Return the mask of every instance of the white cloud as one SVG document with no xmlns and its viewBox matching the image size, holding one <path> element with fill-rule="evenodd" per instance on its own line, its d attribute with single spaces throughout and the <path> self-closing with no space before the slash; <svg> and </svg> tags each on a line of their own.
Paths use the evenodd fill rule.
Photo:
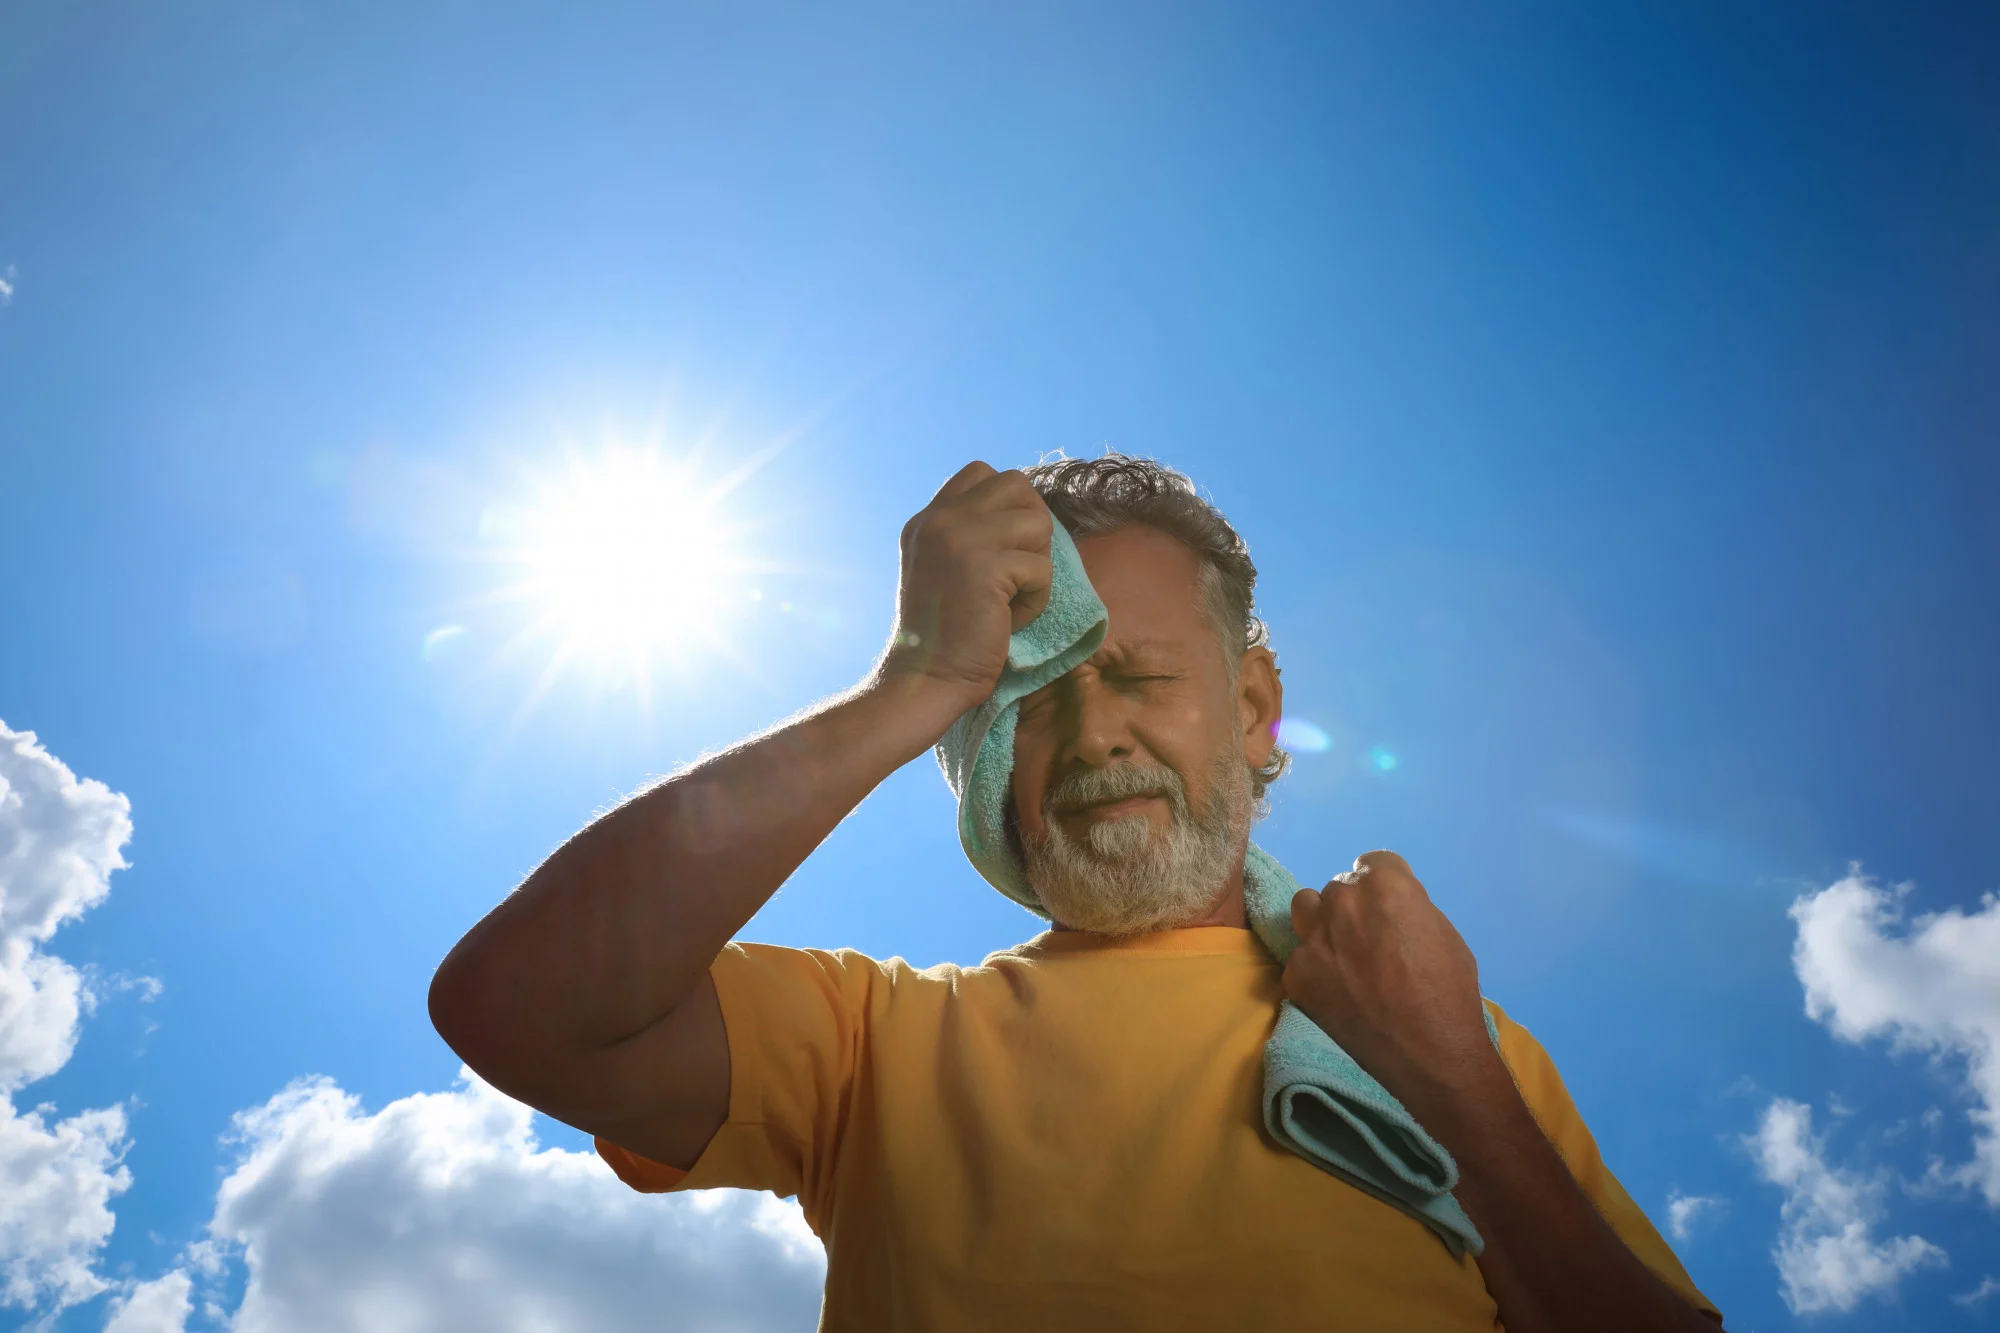
<svg viewBox="0 0 2000 1333">
<path fill-rule="evenodd" d="M 528 1109 L 470 1078 L 451 1092 L 406 1097 L 371 1115 L 328 1080 L 303 1081 L 235 1119 L 236 1161 L 219 1190 L 207 1240 L 190 1247 L 184 1265 L 146 1282 L 107 1282 L 96 1265 L 116 1222 L 110 1204 L 128 1186 L 126 1113 L 117 1106 L 60 1118 L 51 1106 L 16 1109 L 14 1093 L 66 1064 L 95 990 L 158 992 L 150 978 L 91 978 L 42 948 L 60 926 L 103 900 L 131 833 L 128 801 L 96 781 L 80 781 L 29 734 L 0 727 L 0 1305 L 48 1314 L 111 1291 L 104 1333 L 185 1333 L 199 1289 L 207 1323 L 245 1333 L 546 1333 L 547 1329 L 652 1330 L 661 1326 L 735 1333 L 814 1327 L 824 1272 L 823 1253 L 794 1205 L 737 1190 L 659 1199 L 630 1192 L 592 1155 L 539 1146 Z M 246 1281 L 234 1312 L 222 1308 L 230 1259 L 241 1263 Z"/>
<path fill-rule="evenodd" d="M 1689 1239 L 1702 1216 L 1720 1211 L 1727 1202 L 1720 1196 L 1686 1195 L 1676 1189 L 1670 1192 L 1667 1208 L 1670 1233 L 1675 1240 L 1682 1241 Z"/>
<path fill-rule="evenodd" d="M 184 1271 L 174 1271 L 151 1281 L 137 1284 L 125 1297 L 115 1303 L 103 1333 L 184 1333 L 187 1318 L 191 1312 L 192 1281 Z"/>
<path fill-rule="evenodd" d="M 1975 1289 L 1952 1296 L 1953 1302 L 1970 1309 L 1979 1307 L 1996 1294 L 2000 1294 L 2000 1280 L 1988 1275 L 1984 1277 Z"/>
<path fill-rule="evenodd" d="M 1767 1106 L 1757 1133 L 1747 1138 L 1762 1177 L 1786 1190 L 1778 1242 L 1772 1254 L 1780 1273 L 1782 1299 L 1795 1314 L 1853 1310 L 1865 1297 L 1888 1290 L 1915 1268 L 1946 1263 L 1945 1252 L 1919 1236 L 1905 1236 L 1877 1242 L 1870 1233 L 1881 1212 L 1882 1182 L 1829 1165 L 1811 1131 L 1811 1109 L 1803 1104 L 1779 1098 Z"/>
<path fill-rule="evenodd" d="M 1825 890 L 1800 898 L 1790 909 L 1798 928 L 1793 964 L 1805 989 L 1807 1015 L 1828 1024 L 1837 1036 L 1856 1043 L 1882 1035 L 1899 1047 L 1965 1058 L 1969 1084 L 1979 1104 L 1971 1114 L 1975 1127 L 1975 1158 L 1954 1174 L 1959 1181 L 1980 1189 L 1989 1203 L 2000 1207 L 2000 900 L 1989 894 L 1976 913 L 1954 910 L 1921 916 L 1905 925 L 1896 904 L 1909 886 L 1886 892 L 1857 870 Z"/>
<path fill-rule="evenodd" d="M 131 831 L 128 801 L 93 779 L 80 781 L 29 732 L 14 732 L 0 722 L 0 1185 L 0 1307 L 66 1306 L 92 1297 L 107 1287 L 94 1265 L 115 1224 L 109 1201 L 131 1184 L 121 1160 L 127 1141 L 123 1108 L 93 1109 L 62 1120 L 49 1105 L 18 1110 L 13 1094 L 64 1066 L 75 1047 L 79 1018 L 92 996 L 80 972 L 42 948 L 60 926 L 103 900 Z"/>
<path fill-rule="evenodd" d="M 455 1091 L 409 1096 L 367 1115 L 354 1097 L 325 1079 L 301 1081 L 236 1119 L 240 1158 L 220 1188 L 209 1234 L 247 1269 L 247 1285 L 229 1326 L 236 1333 L 451 1333 L 543 1333 L 550 1329 L 653 1330 L 664 1327 L 734 1333 L 814 1327 L 824 1275 L 824 1254 L 794 1204 L 739 1190 L 663 1197 L 632 1193 L 594 1155 L 539 1146 L 529 1110 L 467 1074 Z"/>
<path fill-rule="evenodd" d="M 131 835 L 128 801 L 94 780 L 77 780 L 68 768 L 39 745 L 33 732 L 14 732 L 0 722 L 0 1093 L 9 1093 L 58 1069 L 69 1059 L 87 992 L 80 972 L 41 949 L 61 924 L 83 913 L 106 897 L 111 873 L 126 866 L 120 851 Z"/>
<path fill-rule="evenodd" d="M 126 1118 L 119 1107 L 87 1111 L 67 1119 L 52 1120 L 47 1107 L 19 1113 L 8 1098 L 0 1097 L 0 1242 L 0 1307 L 32 1308 L 47 1301 L 62 1307 L 94 1296 L 106 1286 L 94 1269 L 95 1259 L 114 1228 L 110 1200 L 130 1186 L 130 1174 L 120 1163 L 125 1149 Z"/>
<path fill-rule="evenodd" d="M 4 305 L 11 301 L 15 289 L 12 281 L 15 275 L 15 268 L 10 264 L 5 271 L 4 275 L 0 275 L 0 305 Z"/>
</svg>

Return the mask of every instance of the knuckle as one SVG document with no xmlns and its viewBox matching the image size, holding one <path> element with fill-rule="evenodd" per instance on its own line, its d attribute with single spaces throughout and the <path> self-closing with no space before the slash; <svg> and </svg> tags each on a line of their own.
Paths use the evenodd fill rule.
<svg viewBox="0 0 2000 1333">
<path fill-rule="evenodd" d="M 954 523 L 937 524 L 929 534 L 930 547 L 939 558 L 955 563 L 969 563 L 976 553 L 974 540 L 962 525 Z"/>
<path fill-rule="evenodd" d="M 1374 851 L 1357 858 L 1353 875 L 1356 883 L 1375 893 L 1402 894 L 1421 887 L 1404 858 L 1391 851 Z"/>
</svg>

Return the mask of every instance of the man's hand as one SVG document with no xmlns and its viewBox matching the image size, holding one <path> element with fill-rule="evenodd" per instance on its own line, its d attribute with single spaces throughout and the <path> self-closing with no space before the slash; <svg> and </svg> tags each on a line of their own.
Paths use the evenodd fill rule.
<svg viewBox="0 0 2000 1333">
<path fill-rule="evenodd" d="M 1053 517 L 1025 475 L 1018 471 L 999 472 L 983 462 L 973 462 L 955 474 L 903 529 L 897 622 L 874 684 L 913 686 L 943 699 L 950 719 L 976 706 L 991 693 L 1005 663 L 1011 633 L 1033 621 L 1047 605 L 1052 577 L 1050 548 Z"/>
<path fill-rule="evenodd" d="M 1303 888 L 1292 901 L 1292 921 L 1302 943 L 1286 962 L 1282 984 L 1292 1000 L 1422 1121 L 1437 1104 L 1499 1087 L 1511 1090 L 1511 1081 L 1485 1030 L 1475 959 L 1461 936 L 1432 901 L 1401 855 L 1375 850 L 1357 859 L 1351 872 L 1335 877 L 1322 892 Z"/>
</svg>

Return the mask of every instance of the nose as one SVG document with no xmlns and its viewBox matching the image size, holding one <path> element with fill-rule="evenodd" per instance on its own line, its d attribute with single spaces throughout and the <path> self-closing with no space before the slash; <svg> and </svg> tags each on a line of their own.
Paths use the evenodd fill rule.
<svg viewBox="0 0 2000 1333">
<path fill-rule="evenodd" d="M 1102 768 L 1133 757 L 1138 747 L 1130 729 L 1129 702 L 1104 684 L 1095 671 L 1086 667 L 1076 672 L 1064 699 L 1068 734 L 1064 760 L 1092 768 Z"/>
</svg>

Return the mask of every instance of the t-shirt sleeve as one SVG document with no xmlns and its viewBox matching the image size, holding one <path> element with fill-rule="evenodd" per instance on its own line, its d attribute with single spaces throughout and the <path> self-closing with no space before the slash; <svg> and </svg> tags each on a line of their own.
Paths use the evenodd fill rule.
<svg viewBox="0 0 2000 1333">
<path fill-rule="evenodd" d="M 1585 1193 L 1631 1251 L 1665 1283 L 1697 1308 L 1720 1322 L 1720 1311 L 1695 1285 L 1665 1239 L 1605 1165 L 1593 1137 L 1576 1108 L 1550 1057 L 1526 1029 L 1506 1016 L 1500 1007 L 1488 1001 L 1499 1037 L 1501 1052 L 1527 1105 Z"/>
<path fill-rule="evenodd" d="M 645 1193 L 727 1187 L 766 1190 L 781 1197 L 797 1195 L 809 1221 L 817 1226 L 829 1189 L 866 1036 L 868 1016 L 889 978 L 883 964 L 850 950 L 824 951 L 732 942 L 710 965 L 727 1033 L 731 1083 L 727 1118 L 695 1164 L 685 1173 L 598 1138 L 597 1151 L 625 1183 Z"/>
</svg>

